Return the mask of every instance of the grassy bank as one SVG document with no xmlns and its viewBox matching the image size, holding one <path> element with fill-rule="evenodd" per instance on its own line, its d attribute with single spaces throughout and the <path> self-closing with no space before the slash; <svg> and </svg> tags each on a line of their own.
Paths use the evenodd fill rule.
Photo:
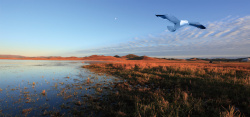
<svg viewBox="0 0 250 117">
<path fill-rule="evenodd" d="M 189 62 L 175 63 L 176 62 L 167 63 L 161 63 L 139 62 L 135 61 L 135 62 L 110 63 L 100 64 L 94 64 L 84 67 L 98 72 L 110 74 L 121 78 L 121 82 L 117 82 L 112 85 L 111 91 L 100 100 L 92 106 L 93 108 L 103 116 L 178 116 L 250 116 L 250 64 L 213 64 Z"/>
</svg>

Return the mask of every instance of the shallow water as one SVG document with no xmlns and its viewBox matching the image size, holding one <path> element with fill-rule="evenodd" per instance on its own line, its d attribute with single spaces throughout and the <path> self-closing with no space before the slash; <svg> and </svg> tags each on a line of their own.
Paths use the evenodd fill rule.
<svg viewBox="0 0 250 117">
<path fill-rule="evenodd" d="M 57 61 L 35 60 L 0 60 L 0 116 L 26 116 L 24 115 L 33 116 L 49 116 L 53 112 L 57 112 L 63 115 L 70 115 L 70 109 L 77 105 L 83 105 L 75 102 L 83 101 L 86 95 L 93 95 L 99 92 L 103 86 L 107 86 L 109 82 L 111 82 L 116 78 L 109 76 L 96 74 L 88 70 L 80 67 L 82 66 L 90 64 L 86 61 L 71 61 Z M 45 94 L 42 94 L 43 90 L 45 90 Z M 99 87 L 101 83 L 101 87 Z"/>
</svg>

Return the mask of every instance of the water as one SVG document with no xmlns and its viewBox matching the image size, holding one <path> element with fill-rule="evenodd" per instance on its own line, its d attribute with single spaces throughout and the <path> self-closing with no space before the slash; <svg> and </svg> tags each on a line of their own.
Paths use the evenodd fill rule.
<svg viewBox="0 0 250 117">
<path fill-rule="evenodd" d="M 87 96 L 92 95 L 102 95 L 102 88 L 105 87 L 116 78 L 109 76 L 103 75 L 99 75 L 81 67 L 81 66 L 90 64 L 86 61 L 71 61 L 57 61 L 35 60 L 0 60 L 0 116 L 49 116 L 54 113 L 62 115 L 71 115 L 72 108 L 77 108 L 77 106 L 84 106 L 83 102 Z M 41 93 L 45 90 L 45 94 Z"/>
</svg>

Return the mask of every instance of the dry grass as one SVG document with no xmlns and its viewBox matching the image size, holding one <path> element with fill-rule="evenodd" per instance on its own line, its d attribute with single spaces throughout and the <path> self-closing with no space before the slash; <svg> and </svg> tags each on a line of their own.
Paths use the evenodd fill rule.
<svg viewBox="0 0 250 117">
<path fill-rule="evenodd" d="M 41 94 L 44 95 L 46 95 L 46 91 L 44 89 Z"/>
<path fill-rule="evenodd" d="M 101 107 L 100 111 L 106 116 L 232 116 L 250 116 L 250 84 L 250 63 L 234 63 L 230 64 L 226 63 L 210 64 L 205 61 L 167 61 L 159 60 L 157 61 L 126 61 L 113 63 L 97 64 L 90 65 L 85 67 L 98 72 L 107 73 L 121 78 L 122 82 L 114 83 L 112 92 L 99 101 Z M 225 107 L 229 107 L 229 109 L 223 108 Z"/>
</svg>

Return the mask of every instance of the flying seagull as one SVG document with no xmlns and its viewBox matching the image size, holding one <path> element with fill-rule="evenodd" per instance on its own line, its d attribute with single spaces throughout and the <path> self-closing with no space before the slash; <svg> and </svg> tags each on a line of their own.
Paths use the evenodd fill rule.
<svg viewBox="0 0 250 117">
<path fill-rule="evenodd" d="M 172 32 L 176 31 L 177 29 L 183 26 L 188 25 L 194 26 L 201 29 L 205 29 L 207 28 L 198 22 L 190 22 L 186 20 L 180 20 L 176 18 L 176 17 L 172 15 L 167 14 L 165 15 L 155 15 L 158 17 L 162 17 L 160 18 L 166 19 L 175 24 L 173 25 L 175 26 L 167 26 L 168 30 Z"/>
</svg>

